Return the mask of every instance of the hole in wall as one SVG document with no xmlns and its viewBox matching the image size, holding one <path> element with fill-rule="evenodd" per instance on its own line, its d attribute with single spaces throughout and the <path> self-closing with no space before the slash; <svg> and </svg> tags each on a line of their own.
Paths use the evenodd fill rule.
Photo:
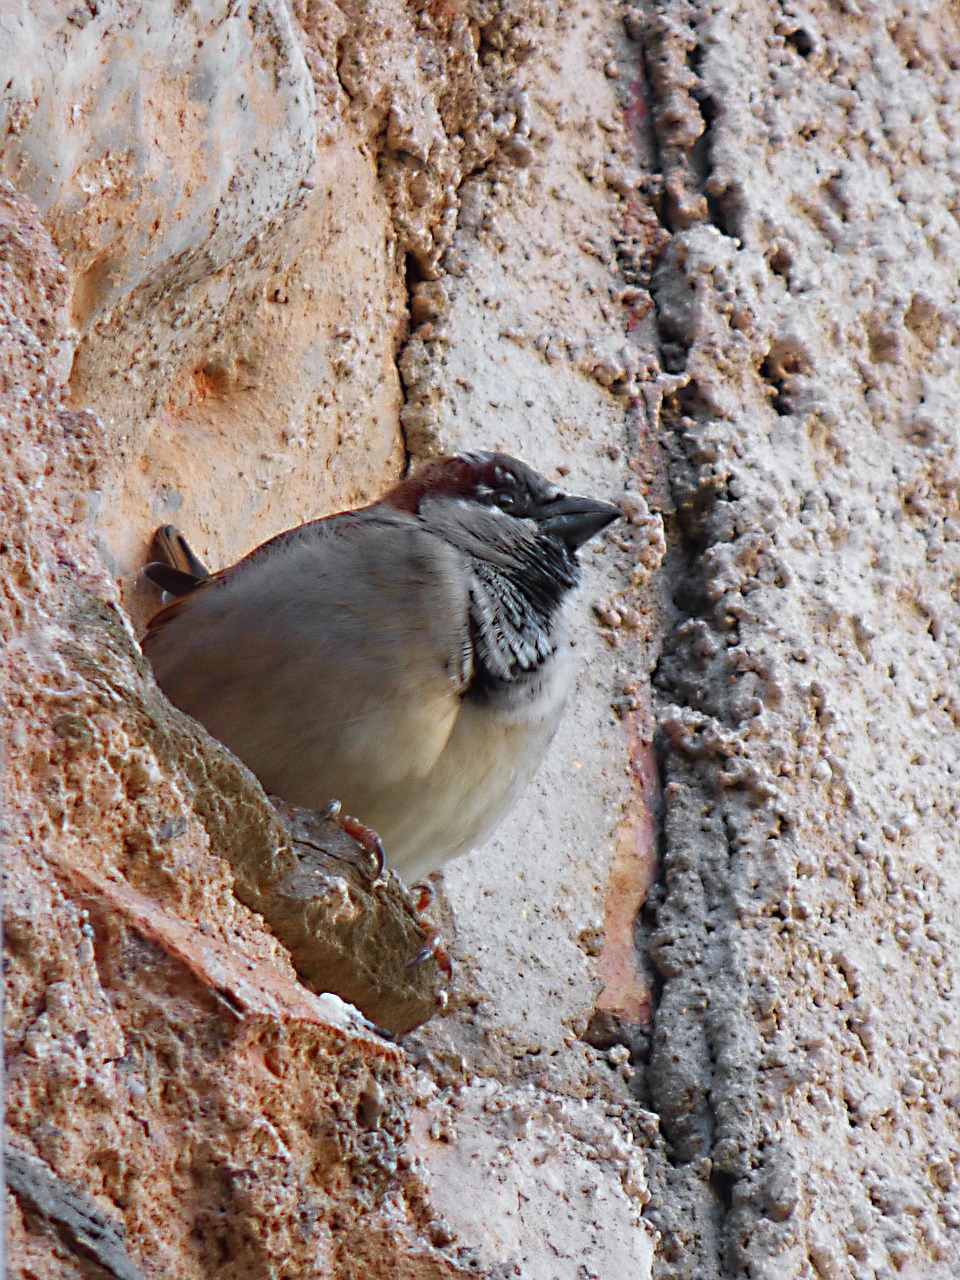
<svg viewBox="0 0 960 1280">
<path fill-rule="evenodd" d="M 787 416 L 790 412 L 789 397 L 787 393 L 785 379 L 768 355 L 760 364 L 758 371 L 761 378 L 771 390 L 771 403 L 779 416 Z"/>
<path fill-rule="evenodd" d="M 796 343 L 781 341 L 773 345 L 758 367 L 759 376 L 769 389 L 772 406 L 779 416 L 787 416 L 795 411 L 795 384 L 798 377 L 810 372 L 812 363 L 806 352 Z"/>
<path fill-rule="evenodd" d="M 790 273 L 793 263 L 792 255 L 788 247 L 781 242 L 772 247 L 766 256 L 767 263 L 772 273 L 785 280 L 788 290 L 790 287 Z"/>
<path fill-rule="evenodd" d="M 800 28 L 784 36 L 784 43 L 793 49 L 803 59 L 809 58 L 816 48 L 815 42 L 808 32 Z"/>
<path fill-rule="evenodd" d="M 707 182 L 707 204 L 710 221 L 722 234 L 732 239 L 742 241 L 742 234 L 744 206 L 740 184 L 721 185 L 713 182 Z"/>
</svg>

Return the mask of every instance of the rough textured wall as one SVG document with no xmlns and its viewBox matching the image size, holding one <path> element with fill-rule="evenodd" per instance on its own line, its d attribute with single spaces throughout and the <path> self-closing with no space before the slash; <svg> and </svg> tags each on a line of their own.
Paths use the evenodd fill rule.
<svg viewBox="0 0 960 1280">
<path fill-rule="evenodd" d="M 403 1155 L 410 1091 L 401 1053 L 334 995 L 314 995 L 300 983 L 285 951 L 234 894 L 229 862 L 245 849 L 265 865 L 288 857 L 277 818 L 249 774 L 190 721 L 172 712 L 150 681 L 133 636 L 86 532 L 84 511 L 106 457 L 106 439 L 92 414 L 64 408 L 62 379 L 73 345 L 65 323 L 67 276 L 30 203 L 7 189 L 0 194 L 0 295 L 2 299 L 2 614 L 4 715 L 4 901 L 7 1142 L 11 1265 L 25 1276 L 90 1275 L 91 1256 L 117 1277 L 349 1273 L 370 1232 L 383 1234 L 375 1256 L 383 1275 L 402 1274 L 410 1249 L 425 1249 L 424 1275 L 462 1275 L 456 1255 L 441 1256 L 420 1240 L 431 1221 L 420 1178 Z"/>
<path fill-rule="evenodd" d="M 594 7 L 565 15 L 537 5 L 266 4 L 40 6 L 3 17 L 3 175 L 4 460 L 3 464 L 9 1115 L 12 1262 L 26 1275 L 240 1275 L 569 1277 L 649 1273 L 652 1236 L 639 1217 L 647 1196 L 639 1147 L 656 1127 L 628 1090 L 629 1050 L 583 1042 L 600 1000 L 611 1024 L 649 1016 L 649 993 L 632 948 L 632 921 L 653 864 L 651 825 L 640 787 L 651 735 L 629 675 L 645 666 L 642 588 L 664 552 L 661 526 L 642 500 L 629 407 L 644 360 L 627 340 L 614 236 L 635 220 L 624 255 L 642 274 L 662 235 L 638 193 L 613 65 L 622 30 Z M 456 939 L 460 975 L 445 1018 L 397 1048 L 323 990 L 326 982 L 397 1032 L 434 1010 L 436 967 L 404 968 L 419 944 L 409 902 L 395 884 L 375 894 L 361 864 L 336 872 L 303 851 L 303 816 L 275 812 L 249 774 L 159 696 L 137 651 L 135 631 L 158 603 L 137 581 L 154 525 L 175 518 L 210 563 L 226 563 L 282 526 L 377 494 L 414 456 L 496 441 L 589 492 L 623 500 L 631 521 L 591 555 L 590 591 L 604 619 L 581 618 L 584 678 L 569 728 L 526 806 L 495 849 L 458 872 L 437 911 Z"/>
<path fill-rule="evenodd" d="M 648 1082 L 670 1152 L 660 1199 L 663 1275 L 796 1277 L 955 1276 L 960 1269 L 957 899 L 960 892 L 957 669 L 960 662 L 958 404 L 958 17 L 955 7 L 917 3 L 662 5 L 641 25 L 665 186 L 664 215 L 674 235 L 654 281 L 666 379 L 663 424 L 677 516 L 667 572 L 678 614 L 657 673 L 665 790 L 664 865 L 649 936 L 662 981 Z"/>
<path fill-rule="evenodd" d="M 26 1275 L 88 1275 L 90 1239 L 115 1275 L 531 1276 L 547 1280 L 646 1275 L 655 1225 L 662 1277 L 952 1277 L 959 1273 L 957 953 L 957 428 L 957 14 L 949 5 L 676 1 L 630 7 L 476 3 L 189 5 L 37 5 L 4 22 L 2 171 L 41 211 L 4 196 L 5 593 L 7 918 L 13 1257 Z M 391 1046 L 333 998 L 311 995 L 254 908 L 271 920 L 304 977 L 303 938 L 281 933 L 295 844 L 250 777 L 157 696 L 138 658 L 132 630 L 155 604 L 135 580 L 153 525 L 173 517 L 216 564 L 300 518 L 376 494 L 413 457 L 461 445 L 505 446 L 610 498 L 631 516 L 588 560 L 597 621 L 581 627 L 583 673 L 575 707 L 527 801 L 489 847 L 447 870 L 436 916 L 452 937 L 459 973 L 445 1014 Z M 313 916 L 355 936 L 360 981 L 400 1017 L 433 997 L 385 974 L 362 882 L 333 877 Z M 399 896 L 390 926 L 412 938 Z"/>
</svg>

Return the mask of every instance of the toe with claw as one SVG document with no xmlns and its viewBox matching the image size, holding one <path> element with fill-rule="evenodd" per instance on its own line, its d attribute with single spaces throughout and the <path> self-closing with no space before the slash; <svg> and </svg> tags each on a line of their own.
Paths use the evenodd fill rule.
<svg viewBox="0 0 960 1280">
<path fill-rule="evenodd" d="M 355 818 L 343 813 L 340 801 L 331 799 L 322 809 L 322 816 L 333 821 L 365 851 L 372 861 L 373 878 L 371 888 L 386 883 L 386 861 L 384 847 L 378 834 Z M 453 980 L 453 966 L 451 957 L 445 948 L 439 931 L 420 917 L 418 923 L 426 936 L 425 944 L 406 965 L 407 969 L 416 967 L 432 959 L 446 979 L 448 986 Z M 414 896 L 416 912 L 419 918 L 433 900 L 435 893 L 433 886 L 427 882 L 420 882 L 412 887 L 411 892 Z"/>
<path fill-rule="evenodd" d="M 440 933 L 433 925 L 421 918 L 419 922 L 426 935 L 426 943 L 407 964 L 408 968 L 416 967 L 432 958 L 441 972 L 445 975 L 448 985 L 453 981 L 453 966 L 451 957 L 445 948 Z M 415 908 L 420 917 L 433 900 L 435 893 L 433 885 L 428 882 L 421 882 L 411 886 L 410 892 L 415 898 Z"/>
<path fill-rule="evenodd" d="M 422 921 L 421 926 L 427 934 L 427 942 L 406 965 L 407 968 L 413 968 L 432 959 L 446 979 L 448 985 L 453 981 L 453 965 L 451 957 L 445 948 L 439 931 Z"/>
<path fill-rule="evenodd" d="M 354 817 L 343 813 L 340 801 L 331 799 L 321 812 L 323 816 L 337 823 L 344 832 L 359 845 L 372 860 L 373 879 L 371 887 L 374 888 L 385 883 L 386 857 L 381 837 L 372 829 L 366 826 Z"/>
<path fill-rule="evenodd" d="M 410 889 L 411 894 L 415 896 L 415 906 L 418 914 L 422 914 L 429 906 L 432 902 L 435 896 L 435 890 L 432 884 L 426 881 L 415 883 Z"/>
</svg>

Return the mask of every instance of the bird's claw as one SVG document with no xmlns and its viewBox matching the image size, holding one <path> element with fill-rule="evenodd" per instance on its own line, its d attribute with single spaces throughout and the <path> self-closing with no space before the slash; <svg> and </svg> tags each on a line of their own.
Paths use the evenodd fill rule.
<svg viewBox="0 0 960 1280">
<path fill-rule="evenodd" d="M 330 800 L 320 812 L 322 816 L 335 822 L 352 839 L 357 843 L 372 860 L 373 875 L 371 888 L 375 888 L 385 883 L 386 857 L 383 843 L 377 832 L 363 824 L 357 819 L 342 812 L 342 806 L 340 800 Z"/>
<path fill-rule="evenodd" d="M 433 901 L 435 894 L 434 886 L 427 881 L 415 883 L 411 888 L 410 893 L 416 895 L 416 900 L 415 907 L 418 914 L 422 914 Z"/>
<path fill-rule="evenodd" d="M 448 987 L 453 981 L 453 966 L 451 957 L 443 945 L 442 938 L 439 931 L 425 921 L 420 921 L 421 926 L 427 934 L 426 944 L 406 963 L 405 968 L 414 968 L 433 959 L 441 973 L 445 975 Z"/>
<path fill-rule="evenodd" d="M 386 858 L 382 841 L 378 834 L 355 818 L 343 813 L 341 802 L 333 798 L 320 811 L 322 817 L 334 822 L 372 858 L 374 875 L 371 889 L 385 883 Z M 419 919 L 420 926 L 426 935 L 426 944 L 406 963 L 405 968 L 417 967 L 432 959 L 451 985 L 453 978 L 453 966 L 451 957 L 443 945 L 439 931 L 425 920 Z M 435 893 L 434 887 L 428 882 L 420 882 L 412 887 L 411 893 L 415 894 L 415 913 L 420 917 L 433 900 Z"/>
</svg>

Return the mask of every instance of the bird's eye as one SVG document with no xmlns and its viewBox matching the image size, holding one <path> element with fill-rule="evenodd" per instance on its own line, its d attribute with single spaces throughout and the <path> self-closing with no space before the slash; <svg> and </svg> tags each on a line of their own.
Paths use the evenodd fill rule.
<svg viewBox="0 0 960 1280">
<path fill-rule="evenodd" d="M 499 507 L 505 510 L 508 510 L 515 506 L 516 502 L 515 496 L 508 492 L 499 492 L 496 497 L 496 502 Z"/>
</svg>

